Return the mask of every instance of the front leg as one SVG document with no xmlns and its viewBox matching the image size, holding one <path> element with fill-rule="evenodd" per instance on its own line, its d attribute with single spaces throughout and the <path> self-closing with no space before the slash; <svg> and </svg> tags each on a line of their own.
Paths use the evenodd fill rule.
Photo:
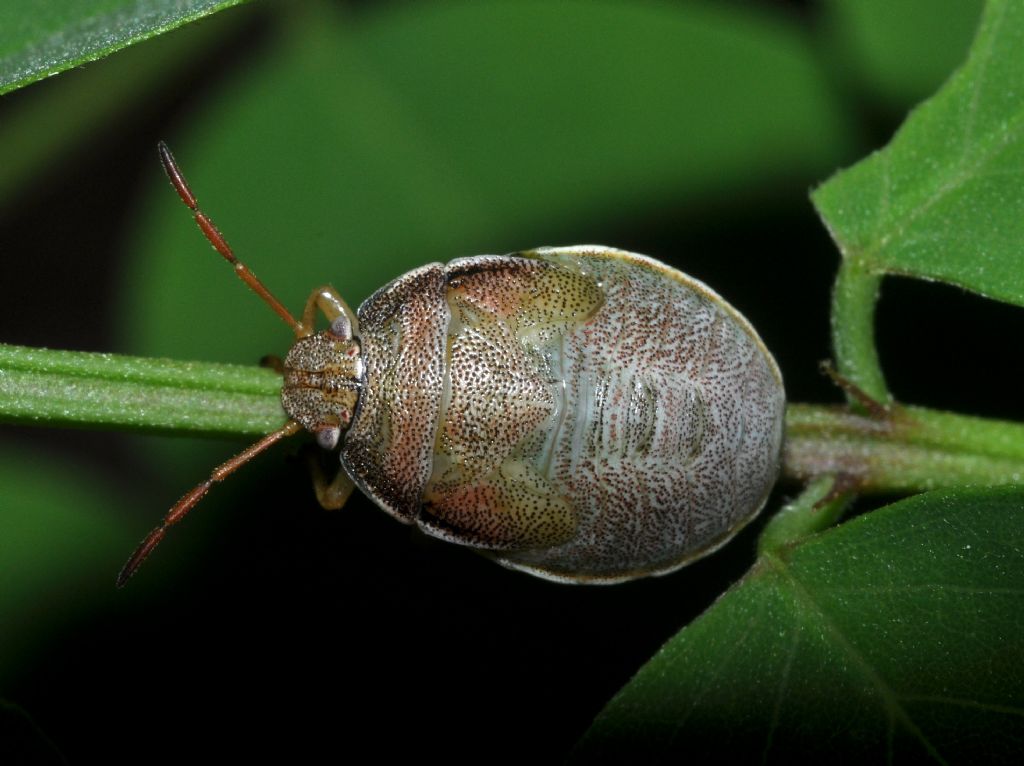
<svg viewBox="0 0 1024 766">
<path fill-rule="evenodd" d="M 297 337 L 308 337 L 314 333 L 317 308 L 323 313 L 332 326 L 339 317 L 347 317 L 349 330 L 348 334 L 349 338 L 357 329 L 357 319 L 355 315 L 333 287 L 326 285 L 313 290 L 307 300 L 303 311 L 301 324 L 302 328 L 301 333 L 297 332 Z M 344 336 L 346 333 L 336 333 Z"/>
</svg>

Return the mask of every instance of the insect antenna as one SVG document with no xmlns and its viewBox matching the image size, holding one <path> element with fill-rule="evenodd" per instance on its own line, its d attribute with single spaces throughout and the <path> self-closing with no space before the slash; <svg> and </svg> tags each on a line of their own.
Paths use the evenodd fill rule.
<svg viewBox="0 0 1024 766">
<path fill-rule="evenodd" d="M 300 423 L 290 419 L 283 427 L 265 436 L 261 439 L 213 470 L 209 478 L 199 484 L 186 494 L 168 511 L 161 524 L 152 531 L 135 550 L 119 573 L 116 584 L 121 589 L 164 537 L 168 528 L 177 523 L 204 497 L 213 484 L 222 481 L 240 467 L 282 439 L 293 435 L 301 429 Z"/>
<path fill-rule="evenodd" d="M 298 335 L 308 334 L 305 327 L 293 317 L 287 309 L 243 263 L 239 261 L 223 236 L 209 217 L 199 209 L 198 202 L 165 142 L 159 141 L 158 146 L 159 156 L 164 169 L 171 183 L 186 206 L 193 212 L 195 221 L 203 233 L 213 246 L 234 268 L 236 275 L 264 300 L 293 330 Z"/>
</svg>

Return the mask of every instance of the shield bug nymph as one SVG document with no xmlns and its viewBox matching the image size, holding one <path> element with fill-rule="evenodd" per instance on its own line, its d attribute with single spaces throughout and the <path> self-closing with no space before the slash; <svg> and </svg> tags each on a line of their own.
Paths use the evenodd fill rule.
<svg viewBox="0 0 1024 766">
<path fill-rule="evenodd" d="M 341 508 L 356 485 L 389 514 L 436 537 L 475 548 L 505 566 L 560 582 L 610 583 L 669 572 L 720 547 L 761 510 L 779 472 L 785 394 L 778 366 L 748 321 L 706 285 L 652 258 L 602 246 L 551 247 L 499 256 L 477 256 L 421 266 L 379 289 L 354 312 L 329 285 L 313 290 L 298 321 L 235 256 L 195 198 L 165 144 L 159 154 L 171 182 L 208 239 L 248 285 L 292 328 L 297 339 L 283 362 L 282 404 L 289 422 L 213 471 L 210 477 L 180 499 L 127 562 L 117 581 L 122 586 L 167 532 L 218 482 L 274 443 L 305 428 L 325 450 L 339 450 L 340 470 L 331 482 L 315 476 L 316 494 L 324 508 Z M 328 318 L 328 330 L 313 329 L 318 309 Z"/>
</svg>

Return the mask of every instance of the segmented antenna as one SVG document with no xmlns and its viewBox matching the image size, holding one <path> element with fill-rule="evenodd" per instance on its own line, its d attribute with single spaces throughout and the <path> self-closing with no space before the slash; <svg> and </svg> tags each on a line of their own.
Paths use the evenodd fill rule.
<svg viewBox="0 0 1024 766">
<path fill-rule="evenodd" d="M 213 246 L 234 268 L 236 275 L 264 300 L 298 335 L 306 329 L 291 314 L 287 309 L 243 263 L 237 259 L 227 242 L 209 217 L 200 210 L 196 199 L 166 143 L 159 141 L 158 147 L 161 163 L 171 183 L 186 206 L 193 212 L 195 221 L 203 233 Z"/>
<path fill-rule="evenodd" d="M 152 531 L 135 550 L 118 575 L 116 587 L 122 588 L 165 536 L 167 529 L 182 520 L 206 494 L 212 485 L 222 481 L 240 467 L 282 439 L 297 433 L 302 427 L 297 421 L 289 420 L 284 426 L 264 437 L 215 469 L 208 478 L 183 496 L 166 514 L 161 524 Z M 242 262 L 238 260 L 222 235 L 208 216 L 199 209 L 197 201 L 168 147 L 162 140 L 158 145 L 161 162 L 173 186 L 182 200 L 193 212 L 196 223 L 213 246 L 234 268 L 236 275 L 264 300 L 291 327 L 297 336 L 309 334 L 306 327 L 298 322 Z"/>
<path fill-rule="evenodd" d="M 222 481 L 237 469 L 280 440 L 295 434 L 302 428 L 296 421 L 291 420 L 278 430 L 264 437 L 215 469 L 208 478 L 183 496 L 168 512 L 160 525 L 153 530 L 142 542 L 128 560 L 119 573 L 116 584 L 118 588 L 124 587 L 126 583 L 164 537 L 168 528 L 177 523 L 202 499 L 213 484 Z"/>
</svg>

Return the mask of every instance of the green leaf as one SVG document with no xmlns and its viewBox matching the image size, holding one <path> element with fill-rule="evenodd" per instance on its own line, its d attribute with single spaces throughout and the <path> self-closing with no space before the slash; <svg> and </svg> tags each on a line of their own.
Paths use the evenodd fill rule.
<svg viewBox="0 0 1024 766">
<path fill-rule="evenodd" d="M 111 125 L 128 121 L 138 113 L 140 102 L 158 92 L 164 84 L 205 56 L 217 46 L 223 46 L 229 31 L 236 25 L 231 13 L 192 26 L 185 34 L 160 36 L 144 46 L 132 46 L 100 65 L 79 68 L 48 80 L 44 86 L 33 89 L 29 97 L 20 97 L 16 107 L 6 109 L 0 124 L 0 202 L 6 205 L 13 195 L 20 195 L 40 177 L 41 169 L 64 160 L 74 149 L 99 133 L 111 130 Z"/>
<path fill-rule="evenodd" d="M 944 281 L 1017 305 L 1024 305 L 1024 269 L 1020 269 L 1020 244 L 1024 239 L 1024 79 L 1024 3 L 1019 0 L 990 0 L 967 62 L 935 97 L 913 112 L 886 148 L 839 174 L 813 193 L 813 200 L 845 258 L 833 309 L 836 350 L 840 371 L 881 401 L 887 398 L 873 346 L 873 314 L 879 276 L 897 274 Z"/>
<path fill-rule="evenodd" d="M 830 52 L 837 54 L 848 75 L 868 94 L 892 108 L 905 109 L 933 93 L 962 61 L 974 35 L 983 5 L 982 0 L 864 0 L 826 0 L 824 11 Z"/>
<path fill-rule="evenodd" d="M 844 762 L 1013 762 L 1024 739 L 1024 676 L 1019 667 L 1024 651 L 1024 492 L 1017 488 L 937 491 L 897 503 L 758 560 L 753 570 L 701 617 L 674 637 L 605 708 L 575 752 L 575 762 L 823 762 L 841 752 Z"/>
<path fill-rule="evenodd" d="M 389 280 L 424 262 L 593 238 L 595 221 L 626 220 L 641 204 L 673 209 L 682 203 L 794 176 L 808 177 L 837 161 L 846 148 L 846 124 L 799 29 L 774 16 L 700 5 L 615 3 L 467 2 L 393 5 L 347 17 L 324 5 L 288 5 L 277 41 L 213 95 L 184 138 L 166 137 L 205 208 L 238 253 L 287 306 L 298 312 L 312 287 L 331 281 L 354 306 Z M 129 347 L 135 353 L 247 362 L 288 346 L 289 334 L 209 250 L 163 179 L 154 159 L 151 189 L 130 268 Z"/>
<path fill-rule="evenodd" d="M 833 178 L 814 193 L 813 199 L 845 256 L 870 270 L 938 279 L 1024 306 L 1024 271 L 1020 267 L 1020 243 L 1024 238 L 1024 81 L 1024 3 L 1019 0 L 991 0 L 967 65 L 933 98 L 911 115 L 888 147 Z"/>
<path fill-rule="evenodd" d="M 0 95 L 54 74 L 102 57 L 135 43 L 237 4 L 243 0 L 89 0 L 49 0 L 45 3 L 22 0 L 10 0 L 0 5 Z"/>
</svg>

